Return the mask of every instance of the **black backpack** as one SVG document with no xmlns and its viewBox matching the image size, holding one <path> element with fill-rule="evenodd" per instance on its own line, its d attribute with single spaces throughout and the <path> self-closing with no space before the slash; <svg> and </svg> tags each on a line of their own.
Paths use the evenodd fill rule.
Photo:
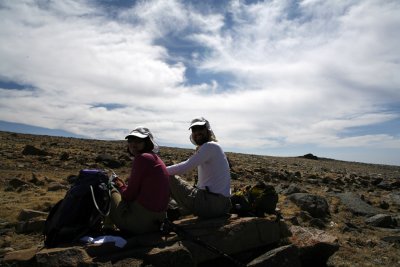
<svg viewBox="0 0 400 267">
<path fill-rule="evenodd" d="M 252 216 L 263 217 L 265 213 L 270 214 L 275 214 L 276 206 L 278 202 L 278 195 L 273 185 L 267 184 L 263 182 L 259 182 L 253 186 L 248 186 L 242 189 L 235 190 L 231 196 L 231 200 L 232 206 L 231 213 L 244 217 L 248 216 Z"/>
<path fill-rule="evenodd" d="M 111 189 L 111 180 L 106 172 L 101 170 L 93 170 L 85 169 L 80 171 L 78 176 L 73 180 L 71 188 L 67 192 L 64 198 L 55 204 L 50 211 L 46 220 L 44 230 L 44 245 L 47 247 L 54 247 L 63 243 L 75 242 L 85 235 L 100 231 L 103 218 L 108 215 L 110 211 Z"/>
</svg>

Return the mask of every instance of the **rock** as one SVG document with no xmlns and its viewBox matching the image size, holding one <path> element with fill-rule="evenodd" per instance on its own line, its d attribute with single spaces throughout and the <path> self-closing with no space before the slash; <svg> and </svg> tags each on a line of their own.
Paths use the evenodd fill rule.
<svg viewBox="0 0 400 267">
<path fill-rule="evenodd" d="M 343 227 L 342 230 L 343 233 L 347 232 L 351 232 L 355 231 L 357 232 L 361 232 L 361 229 L 355 225 L 350 222 L 345 222 Z"/>
<path fill-rule="evenodd" d="M 48 213 L 46 212 L 39 211 L 28 209 L 22 209 L 19 214 L 18 216 L 18 220 L 21 221 L 28 221 L 34 218 L 40 217 L 45 218 L 47 217 Z"/>
<path fill-rule="evenodd" d="M 202 220 L 186 220 L 178 221 L 177 224 L 181 226 L 192 235 L 197 237 L 205 242 L 222 250 L 229 255 L 240 252 L 275 243 L 285 237 L 291 236 L 285 223 L 281 221 L 277 221 L 266 218 L 250 217 L 238 218 L 234 216 L 227 220 L 220 219 Z M 214 259 L 218 256 L 214 253 L 195 244 L 188 242 L 184 243 L 192 254 L 197 264 L 198 263 Z"/>
<path fill-rule="evenodd" d="M 149 239 L 156 243 L 151 244 L 149 243 L 143 243 L 132 246 L 133 241 L 130 244 L 126 245 L 124 249 L 116 249 L 116 247 L 110 246 L 108 244 L 96 245 L 89 245 L 89 248 L 85 248 L 89 256 L 92 257 L 93 264 L 97 264 L 101 262 L 112 262 L 119 263 L 115 266 L 179 266 L 186 267 L 195 266 L 195 263 L 189 250 L 180 242 L 164 242 L 160 239 L 153 239 L 154 236 Z M 144 263 L 147 265 L 140 265 Z M 139 239 L 142 239 L 140 235 Z M 135 265 L 129 265 L 133 263 Z"/>
<path fill-rule="evenodd" d="M 325 222 L 322 220 L 318 218 L 315 218 L 311 219 L 309 223 L 311 225 L 309 226 L 315 227 L 319 229 L 324 229 L 325 227 Z"/>
<path fill-rule="evenodd" d="M 164 248 L 152 248 L 144 259 L 156 266 L 163 266 L 186 267 L 192 267 L 196 266 L 195 262 L 189 250 L 183 246 L 178 243 L 176 243 L 170 247 Z"/>
<path fill-rule="evenodd" d="M 400 181 L 398 180 L 397 180 L 391 183 L 392 190 L 393 189 L 399 189 L 400 187 Z"/>
<path fill-rule="evenodd" d="M 271 250 L 255 259 L 250 262 L 246 267 L 301 267 L 301 264 L 298 253 L 298 248 L 293 245 L 287 245 Z"/>
<path fill-rule="evenodd" d="M 310 215 L 316 218 L 323 218 L 329 215 L 329 206 L 325 198 L 315 195 L 304 193 L 296 193 L 289 196 L 289 199 L 292 201 L 303 210 L 304 210 L 310 213 Z"/>
<path fill-rule="evenodd" d="M 8 184 L 9 188 L 12 189 L 19 189 L 29 185 L 31 184 L 18 178 L 14 178 L 12 179 L 8 182 Z M 11 190 L 9 190 L 11 191 L 13 190 Z"/>
<path fill-rule="evenodd" d="M 49 154 L 49 153 L 43 150 L 37 148 L 31 145 L 26 145 L 23 150 L 22 153 L 24 155 L 29 155 L 44 156 L 48 156 Z"/>
<path fill-rule="evenodd" d="M 91 259 L 86 252 L 82 247 L 69 247 L 65 248 L 61 248 L 43 249 L 36 253 L 36 260 L 39 266 L 72 266 L 70 267 L 91 263 Z"/>
<path fill-rule="evenodd" d="M 392 191 L 400 188 L 400 181 L 396 181 L 392 182 L 387 180 L 381 180 L 376 186 L 381 189 L 388 191 Z"/>
<path fill-rule="evenodd" d="M 389 196 L 395 204 L 400 206 L 400 192 L 391 192 L 389 195 Z"/>
<path fill-rule="evenodd" d="M 30 179 L 29 182 L 38 186 L 40 186 L 44 185 L 44 182 L 38 179 L 37 175 L 33 172 L 32 175 L 31 181 Z"/>
<path fill-rule="evenodd" d="M 308 222 L 312 220 L 313 218 L 307 211 L 301 210 L 298 214 L 297 216 L 300 220 L 301 219 L 302 222 Z"/>
<path fill-rule="evenodd" d="M 292 216 L 288 218 L 285 220 L 291 221 L 289 222 L 293 225 L 300 225 L 299 221 L 297 216 Z"/>
<path fill-rule="evenodd" d="M 400 227 L 400 215 L 395 215 L 397 216 L 393 216 L 392 219 L 394 221 L 394 225 L 397 227 Z"/>
<path fill-rule="evenodd" d="M 379 178 L 381 177 L 377 178 L 374 178 L 371 182 L 371 184 L 376 186 L 376 185 L 380 184 L 383 180 L 383 178 Z"/>
<path fill-rule="evenodd" d="M 304 193 L 304 191 L 299 187 L 295 184 L 290 184 L 288 188 L 282 191 L 282 194 L 286 195 L 290 195 L 296 193 Z"/>
<path fill-rule="evenodd" d="M 117 158 L 121 161 L 126 162 L 132 162 L 132 158 L 128 155 L 126 154 L 122 154 L 124 155 L 121 155 Z M 172 163 L 168 165 L 165 161 L 166 166 L 173 165 L 173 163 Z"/>
<path fill-rule="evenodd" d="M 379 214 L 375 215 L 366 219 L 365 222 L 367 224 L 376 227 L 391 228 L 394 226 L 394 222 L 391 216 L 390 215 L 382 214 Z"/>
<path fill-rule="evenodd" d="M 15 229 L 16 233 L 28 234 L 29 233 L 42 233 L 43 231 L 46 219 L 35 219 L 37 220 L 33 220 L 22 222 L 20 222 L 16 224 Z"/>
<path fill-rule="evenodd" d="M 231 171 L 230 175 L 231 173 L 231 179 L 234 180 L 238 180 L 239 178 L 239 176 L 236 172 L 232 171 Z"/>
<path fill-rule="evenodd" d="M 115 159 L 110 155 L 108 154 L 100 154 L 102 155 L 98 155 L 95 160 L 98 163 L 102 163 L 106 166 L 110 168 L 119 168 L 125 164 L 120 161 Z"/>
<path fill-rule="evenodd" d="M 368 216 L 372 216 L 383 212 L 379 209 L 372 206 L 361 200 L 361 198 L 357 195 L 351 192 L 344 192 L 346 193 L 341 193 L 337 194 L 343 204 L 355 215 Z"/>
<path fill-rule="evenodd" d="M 379 205 L 380 208 L 385 210 L 389 209 L 390 205 L 385 201 L 381 201 Z"/>
<path fill-rule="evenodd" d="M 62 152 L 59 158 L 61 161 L 65 161 L 69 159 L 70 156 L 69 153 L 65 152 Z"/>
<path fill-rule="evenodd" d="M 134 267 L 140 267 L 147 266 L 151 267 L 151 265 L 146 265 L 142 259 L 128 258 L 112 263 L 110 261 L 108 266 L 107 262 L 106 264 L 98 265 L 101 267 L 127 267 L 125 266 Z"/>
<path fill-rule="evenodd" d="M 12 247 L 1 247 L 0 250 L 0 257 L 3 257 L 5 254 L 15 251 Z"/>
<path fill-rule="evenodd" d="M 400 236 L 386 236 L 387 237 L 383 237 L 381 240 L 385 242 L 397 244 L 400 244 Z"/>
<path fill-rule="evenodd" d="M 60 183 L 56 182 L 53 182 L 49 183 L 48 187 L 48 191 L 52 191 L 67 190 L 69 189 L 69 187 Z"/>
<path fill-rule="evenodd" d="M 12 244 L 12 240 L 13 242 L 11 234 L 13 233 L 9 232 L 4 232 L 2 234 L 1 232 L 0 245 L 1 248 L 10 247 Z"/>
<path fill-rule="evenodd" d="M 386 181 L 381 181 L 380 183 L 376 185 L 379 188 L 385 190 L 390 191 L 394 189 L 395 189 L 390 182 Z"/>
<path fill-rule="evenodd" d="M 302 157 L 306 159 L 318 160 L 318 157 L 313 155 L 312 153 L 309 153 L 302 156 Z"/>
<path fill-rule="evenodd" d="M 324 184 L 335 184 L 336 182 L 334 179 L 334 178 L 326 176 L 324 176 L 323 178 L 322 176 L 321 182 Z"/>
<path fill-rule="evenodd" d="M 339 249 L 338 238 L 320 230 L 313 228 L 308 228 L 296 226 L 291 226 L 290 229 L 292 233 L 292 237 L 289 238 L 293 245 L 297 246 L 299 250 L 299 256 L 303 267 L 304 266 L 326 266 L 327 261 L 331 255 L 332 255 Z"/>
<path fill-rule="evenodd" d="M 36 259 L 35 257 L 38 250 L 39 249 L 35 247 L 33 248 L 25 249 L 23 250 L 13 251 L 6 253 L 3 260 L 7 264 L 9 264 L 5 266 L 36 266 Z"/>
<path fill-rule="evenodd" d="M 73 184 L 77 181 L 79 177 L 76 175 L 69 175 L 67 178 L 67 182 L 72 185 Z"/>
</svg>

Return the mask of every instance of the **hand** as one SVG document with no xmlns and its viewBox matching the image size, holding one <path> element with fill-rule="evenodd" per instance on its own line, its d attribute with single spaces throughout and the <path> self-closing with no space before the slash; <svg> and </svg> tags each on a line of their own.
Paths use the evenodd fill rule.
<svg viewBox="0 0 400 267">
<path fill-rule="evenodd" d="M 115 185 L 119 188 L 124 187 L 122 186 L 126 186 L 125 185 L 124 181 L 119 178 L 120 177 L 115 177 L 113 181 Z"/>
</svg>

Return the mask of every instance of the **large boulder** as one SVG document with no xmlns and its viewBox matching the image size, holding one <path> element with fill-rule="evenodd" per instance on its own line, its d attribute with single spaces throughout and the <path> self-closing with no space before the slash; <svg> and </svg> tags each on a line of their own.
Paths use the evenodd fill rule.
<svg viewBox="0 0 400 267">
<path fill-rule="evenodd" d="M 338 193 L 337 195 L 340 199 L 341 201 L 348 209 L 351 212 L 355 215 L 368 216 L 372 216 L 378 214 L 383 213 L 383 210 L 381 210 L 370 205 L 362 200 L 357 194 L 350 192 L 347 192 L 343 193 Z"/>
<path fill-rule="evenodd" d="M 278 242 L 283 238 L 290 236 L 291 234 L 286 224 L 282 221 L 278 221 L 274 219 L 253 217 L 241 218 L 232 217 L 224 223 L 219 219 L 199 221 L 193 224 L 193 220 L 179 222 L 186 231 L 228 254 L 233 254 L 253 249 Z M 187 247 L 191 252 L 196 262 L 202 262 L 219 257 L 215 253 L 200 247 L 191 243 L 187 243 Z"/>
<path fill-rule="evenodd" d="M 365 222 L 367 224 L 375 227 L 390 228 L 394 227 L 397 223 L 392 219 L 392 216 L 385 214 L 379 214 L 375 215 L 366 219 Z"/>
<path fill-rule="evenodd" d="M 290 239 L 293 245 L 297 246 L 299 250 L 299 256 L 303 266 L 325 266 L 330 256 L 332 255 L 339 249 L 339 245 L 337 237 L 331 235 L 321 230 L 313 228 L 308 228 L 296 226 L 291 226 L 290 228 L 292 235 Z"/>
<path fill-rule="evenodd" d="M 323 218 L 329 215 L 329 206 L 325 198 L 321 197 L 321 196 L 305 193 L 294 193 L 289 196 L 289 199 L 292 201 L 303 210 L 307 211 L 312 217 L 317 218 Z"/>
<path fill-rule="evenodd" d="M 29 155 L 42 156 L 46 156 L 50 155 L 49 153 L 41 149 L 39 149 L 34 146 L 30 145 L 26 145 L 23 150 L 22 153 L 24 155 Z"/>
</svg>

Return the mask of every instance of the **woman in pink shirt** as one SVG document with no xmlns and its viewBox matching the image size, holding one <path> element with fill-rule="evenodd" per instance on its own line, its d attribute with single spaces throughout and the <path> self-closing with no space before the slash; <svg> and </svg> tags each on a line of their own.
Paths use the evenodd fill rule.
<svg viewBox="0 0 400 267">
<path fill-rule="evenodd" d="M 159 223 L 165 218 L 170 195 L 169 180 L 169 176 L 165 165 L 156 153 L 158 152 L 158 146 L 155 142 L 149 129 L 142 127 L 137 127 L 126 136 L 128 144 L 128 152 L 134 157 L 131 171 L 127 185 L 119 177 L 114 180 L 115 186 L 118 190 L 112 190 L 112 202 L 110 216 L 113 223 L 121 230 L 133 234 L 138 234 L 156 231 L 159 229 Z"/>
</svg>

